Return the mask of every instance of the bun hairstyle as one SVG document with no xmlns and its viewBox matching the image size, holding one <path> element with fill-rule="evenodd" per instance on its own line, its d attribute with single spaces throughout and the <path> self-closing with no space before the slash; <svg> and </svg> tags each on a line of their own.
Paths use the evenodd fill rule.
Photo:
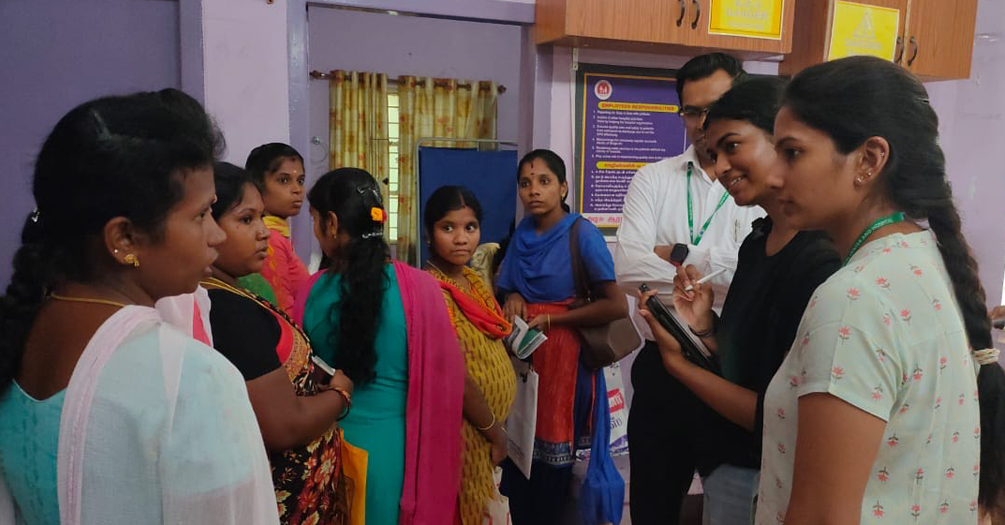
<svg viewBox="0 0 1005 525">
<path fill-rule="evenodd" d="M 558 179 L 560 184 L 567 182 L 565 163 L 558 154 L 550 150 L 544 149 L 536 149 L 526 154 L 519 162 L 517 172 L 517 177 L 518 181 L 523 168 L 527 164 L 535 160 L 541 160 Z M 565 201 L 566 195 L 561 200 L 560 205 L 565 212 L 572 212 L 569 206 Z"/>
<path fill-rule="evenodd" d="M 339 319 L 336 340 L 329 342 L 339 349 L 332 366 L 341 369 L 357 384 L 373 380 L 376 361 L 375 343 L 377 323 L 381 313 L 384 293 L 389 285 L 385 268 L 390 252 L 389 247 L 383 236 L 383 220 L 379 219 L 385 216 L 379 184 L 367 171 L 356 168 L 340 168 L 324 174 L 315 184 L 308 194 L 309 205 L 317 211 L 322 222 L 320 229 L 325 234 L 329 234 L 325 219 L 331 211 L 338 219 L 338 230 L 347 234 L 351 238 L 336 257 L 343 264 L 331 266 L 341 272 L 341 301 L 333 306 L 332 317 Z"/>
<path fill-rule="evenodd" d="M 47 293 L 64 282 L 98 279 L 102 263 L 87 256 L 108 221 L 119 216 L 128 218 L 133 226 L 160 241 L 168 212 L 184 195 L 183 182 L 188 170 L 209 166 L 224 147 L 222 137 L 199 103 L 178 89 L 167 90 L 101 98 L 81 104 L 62 117 L 44 142 L 35 164 L 32 189 L 37 208 L 24 223 L 20 246 L 13 259 L 14 272 L 0 304 L 0 392 L 6 388 L 19 370 L 25 342 Z"/>
<path fill-rule="evenodd" d="M 809 67 L 793 78 L 786 91 L 783 103 L 802 122 L 829 135 L 841 153 L 850 153 L 872 136 L 884 137 L 890 145 L 889 158 L 881 173 L 878 190 L 881 197 L 913 219 L 926 221 L 937 239 L 939 250 L 952 283 L 971 347 L 978 350 L 992 347 L 991 327 L 985 304 L 986 296 L 979 280 L 977 264 L 961 231 L 961 223 L 945 168 L 945 159 L 938 142 L 938 120 L 922 83 L 905 69 L 887 61 L 872 57 L 851 57 Z M 987 511 L 998 517 L 1003 511 L 1002 491 L 1005 484 L 1005 373 L 999 365 L 981 366 L 978 378 L 981 419 L 981 459 L 979 504 Z"/>
<path fill-rule="evenodd" d="M 759 128 L 772 136 L 775 118 L 781 105 L 785 89 L 788 83 L 785 79 L 778 77 L 761 76 L 751 77 L 743 78 L 710 107 L 704 125 L 704 129 L 708 129 L 712 122 L 720 120 L 728 120 L 745 121 Z"/>
</svg>

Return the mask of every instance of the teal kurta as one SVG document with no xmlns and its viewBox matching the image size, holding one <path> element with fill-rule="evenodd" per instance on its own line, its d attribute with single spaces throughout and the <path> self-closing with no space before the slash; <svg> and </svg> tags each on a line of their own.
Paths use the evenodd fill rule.
<svg viewBox="0 0 1005 525">
<path fill-rule="evenodd" d="M 405 445 L 405 423 L 408 382 L 408 357 L 404 309 L 393 265 L 388 265 L 385 271 L 390 284 L 384 294 L 375 343 L 377 354 L 374 379 L 369 382 L 355 385 L 352 411 L 340 424 L 347 442 L 368 451 L 368 461 L 366 495 L 366 524 L 371 525 L 396 525 L 398 521 L 398 508 L 403 485 Z M 315 284 L 306 303 L 304 318 L 304 328 L 311 340 L 316 354 L 330 363 L 335 363 L 339 349 L 335 346 L 340 318 L 331 308 L 341 300 L 340 285 L 342 276 L 325 274 Z"/>
<path fill-rule="evenodd" d="M 57 488 L 57 465 L 56 461 L 61 414 L 65 393 L 65 389 L 44 400 L 36 400 L 23 391 L 16 382 L 12 382 L 0 397 L 0 419 L 3 423 L 0 427 L 0 469 L 27 525 L 58 525 L 59 519 Z"/>
</svg>

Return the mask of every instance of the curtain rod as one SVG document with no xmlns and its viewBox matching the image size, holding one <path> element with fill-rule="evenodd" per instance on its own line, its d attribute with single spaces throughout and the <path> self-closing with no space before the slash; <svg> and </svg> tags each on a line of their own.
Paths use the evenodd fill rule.
<svg viewBox="0 0 1005 525">
<path fill-rule="evenodd" d="M 327 80 L 331 78 L 331 74 L 316 70 L 312 70 L 309 74 L 310 78 L 316 80 Z M 472 85 L 469 83 L 464 83 L 458 82 L 457 87 L 461 89 L 471 89 Z M 498 85 L 497 90 L 499 94 L 505 93 L 508 89 L 503 85 Z M 436 86 L 445 86 L 447 82 L 439 80 L 434 80 Z M 394 85 L 398 85 L 398 80 L 393 78 L 388 78 L 388 83 Z M 418 85 L 425 85 L 425 80 L 419 80 L 415 83 Z"/>
</svg>

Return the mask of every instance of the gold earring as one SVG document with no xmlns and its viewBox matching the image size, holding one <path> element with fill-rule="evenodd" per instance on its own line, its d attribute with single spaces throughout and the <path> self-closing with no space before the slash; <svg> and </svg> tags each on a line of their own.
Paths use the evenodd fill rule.
<svg viewBox="0 0 1005 525">
<path fill-rule="evenodd" d="M 134 267 L 140 267 L 140 262 L 137 256 L 131 253 L 124 256 L 124 261 L 126 264 L 130 264 Z"/>
</svg>

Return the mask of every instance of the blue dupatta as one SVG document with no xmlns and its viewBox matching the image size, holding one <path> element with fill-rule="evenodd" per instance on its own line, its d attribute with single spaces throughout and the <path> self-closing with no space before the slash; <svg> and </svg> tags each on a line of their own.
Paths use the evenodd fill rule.
<svg viewBox="0 0 1005 525">
<path fill-rule="evenodd" d="M 521 221 L 514 233 L 501 269 L 497 282 L 498 287 L 503 290 L 519 292 L 528 303 L 545 303 L 560 302 L 576 295 L 571 269 L 571 262 L 569 246 L 569 234 L 571 227 L 581 215 L 571 212 L 557 224 L 539 235 L 536 231 L 536 219 L 531 215 Z"/>
</svg>

